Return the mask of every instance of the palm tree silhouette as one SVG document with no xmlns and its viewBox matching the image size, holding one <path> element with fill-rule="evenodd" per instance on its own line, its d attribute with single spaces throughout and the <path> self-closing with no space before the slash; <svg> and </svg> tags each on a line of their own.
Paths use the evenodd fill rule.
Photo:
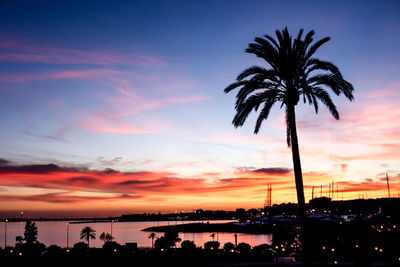
<svg viewBox="0 0 400 267">
<path fill-rule="evenodd" d="M 215 233 L 213 233 L 209 236 L 212 237 L 214 243 L 215 237 Z"/>
<path fill-rule="evenodd" d="M 91 239 L 95 239 L 96 237 L 96 231 L 90 227 L 88 226 L 87 226 L 81 230 L 80 235 L 80 239 L 85 239 L 87 242 L 89 248 L 89 240 Z"/>
<path fill-rule="evenodd" d="M 351 101 L 353 100 L 353 86 L 343 78 L 339 70 L 333 63 L 313 57 L 317 49 L 331 39 L 327 36 L 311 45 L 313 41 L 314 31 L 309 31 L 302 40 L 303 30 L 302 28 L 295 39 L 290 36 L 287 27 L 283 31 L 275 30 L 276 39 L 268 35 L 255 38 L 255 43 L 250 43 L 245 52 L 254 54 L 268 63 L 269 67 L 255 66 L 248 68 L 238 75 L 236 81 L 224 89 L 225 94 L 236 88 L 240 88 L 236 96 L 236 101 L 235 105 L 236 113 L 232 122 L 235 128 L 243 125 L 247 117 L 253 110 L 257 111 L 260 109 L 253 134 L 258 134 L 262 122 L 267 119 L 271 109 L 275 103 L 280 102 L 280 108 L 285 107 L 287 135 L 287 144 L 292 150 L 292 155 L 302 235 L 304 242 L 306 233 L 305 226 L 306 215 L 302 173 L 300 159 L 296 126 L 295 107 L 300 99 L 314 106 L 316 114 L 319 106 L 318 101 L 322 102 L 329 110 L 335 119 L 339 120 L 339 113 L 326 89 L 330 89 L 337 95 L 342 94 Z"/>
<path fill-rule="evenodd" d="M 154 239 L 156 236 L 156 234 L 154 233 L 152 233 L 147 237 L 152 239 L 152 250 L 154 247 Z"/>
<path fill-rule="evenodd" d="M 111 241 L 115 239 L 112 235 L 108 233 L 102 232 L 102 233 L 99 237 L 99 239 L 103 241 L 104 243 L 109 242 L 113 242 Z"/>
</svg>

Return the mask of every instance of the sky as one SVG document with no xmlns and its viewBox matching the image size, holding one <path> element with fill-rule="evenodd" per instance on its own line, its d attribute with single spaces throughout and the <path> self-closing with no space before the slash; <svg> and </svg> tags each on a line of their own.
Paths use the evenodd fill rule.
<svg viewBox="0 0 400 267">
<path fill-rule="evenodd" d="M 0 217 L 19 216 L 21 212 L 28 216 L 112 216 L 126 213 L 191 211 L 199 209 L 263 208 L 268 185 L 272 184 L 272 204 L 296 202 L 291 152 L 286 143 L 284 112 L 277 104 L 257 135 L 253 135 L 256 113 L 252 113 L 242 128 L 235 129 L 231 123 L 235 112 L 234 107 L 235 93 L 225 94 L 222 90 L 234 81 L 241 71 L 253 65 L 269 66 L 253 55 L 244 52 L 248 44 L 264 34 L 274 35 L 275 30 L 287 28 L 294 36 L 302 27 L 305 31 L 316 30 L 315 41 L 327 36 L 332 39 L 317 51 L 316 56 L 321 59 L 331 61 L 339 67 L 345 79 L 353 84 L 355 100 L 351 102 L 343 97 L 333 97 L 342 118 L 337 122 L 322 105 L 317 115 L 311 105 L 296 106 L 298 131 L 306 200 L 311 200 L 313 186 L 317 196 L 328 196 L 328 186 L 333 181 L 337 190 L 334 199 L 343 199 L 387 197 L 386 174 L 390 176 L 391 196 L 398 196 L 400 191 L 400 105 L 400 3 L 395 1 L 208 1 L 12 1 L 0 0 Z"/>
</svg>

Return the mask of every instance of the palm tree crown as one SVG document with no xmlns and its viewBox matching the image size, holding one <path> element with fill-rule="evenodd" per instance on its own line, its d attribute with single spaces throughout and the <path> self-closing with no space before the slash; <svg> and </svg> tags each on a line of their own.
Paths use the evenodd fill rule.
<svg viewBox="0 0 400 267">
<path fill-rule="evenodd" d="M 99 237 L 99 239 L 105 242 L 105 243 L 108 242 L 113 242 L 111 241 L 115 239 L 111 234 L 103 232 Z"/>
<path fill-rule="evenodd" d="M 336 107 L 325 89 L 329 88 L 337 95 L 344 94 L 349 100 L 353 100 L 353 86 L 343 78 L 339 70 L 333 63 L 312 57 L 316 50 L 331 38 L 326 37 L 310 45 L 313 41 L 314 31 L 308 32 L 302 40 L 303 30 L 302 28 L 295 39 L 290 36 L 286 27 L 283 31 L 276 30 L 276 40 L 269 35 L 264 35 L 264 38 L 256 37 L 254 43 L 249 44 L 246 52 L 254 54 L 258 57 L 263 59 L 269 64 L 270 68 L 265 68 L 261 66 L 253 66 L 245 70 L 237 76 L 237 80 L 223 90 L 227 93 L 239 87 L 240 89 L 236 96 L 236 102 L 235 107 L 237 112 L 232 122 L 235 127 L 242 126 L 248 116 L 253 110 L 257 111 L 261 105 L 262 107 L 255 125 L 254 133 L 257 134 L 263 121 L 267 119 L 273 105 L 277 102 L 281 102 L 281 107 L 285 106 L 286 110 L 287 140 L 288 146 L 292 144 L 289 124 L 290 116 L 289 108 L 297 105 L 300 99 L 314 106 L 316 113 L 318 112 L 318 100 L 325 104 L 335 119 L 339 119 L 339 114 Z"/>
<path fill-rule="evenodd" d="M 84 228 L 83 228 L 80 233 L 80 239 L 85 239 L 87 242 L 89 247 L 89 240 L 91 239 L 95 239 L 96 237 L 96 231 L 90 227 L 88 226 Z"/>
</svg>

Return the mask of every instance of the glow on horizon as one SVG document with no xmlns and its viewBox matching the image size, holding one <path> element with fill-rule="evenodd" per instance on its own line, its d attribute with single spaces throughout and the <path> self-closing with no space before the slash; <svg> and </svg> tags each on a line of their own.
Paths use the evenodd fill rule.
<svg viewBox="0 0 400 267">
<path fill-rule="evenodd" d="M 64 214 L 109 215 L 116 215 L 129 212 L 171 212 L 176 209 L 190 211 L 198 208 L 209 209 L 224 209 L 231 210 L 238 207 L 251 208 L 257 208 L 262 207 L 266 192 L 267 183 L 273 186 L 273 203 L 294 202 L 295 190 L 293 180 L 292 170 L 288 168 L 267 168 L 259 169 L 249 168 L 245 169 L 240 168 L 229 174 L 219 173 L 204 173 L 197 177 L 177 177 L 177 173 L 161 172 L 121 172 L 110 169 L 106 169 L 102 171 L 70 167 L 61 167 L 53 164 L 49 165 L 4 165 L 0 167 L 1 201 L 9 203 L 3 211 L 10 216 L 18 214 L 9 207 L 18 207 L 18 210 L 28 210 L 33 214 L 41 214 L 45 211 L 59 213 L 63 210 Z M 362 191 L 364 196 L 379 197 L 386 196 L 386 184 L 384 180 L 377 181 L 367 180 L 361 183 L 347 182 L 340 176 L 335 179 L 334 199 L 339 200 L 357 198 Z M 324 186 L 322 196 L 328 196 L 328 186 L 332 182 L 330 177 L 323 173 L 304 173 L 306 200 L 311 199 L 311 190 L 315 185 L 315 197 L 320 196 L 320 185 Z M 395 182 L 392 186 L 392 195 L 400 192 L 400 184 Z"/>
<path fill-rule="evenodd" d="M 94 12 L 90 4 L 61 2 L 52 4 L 35 1 L 34 6 L 9 1 L 0 4 L 4 14 L 0 18 L 0 157 L 0 217 L 22 210 L 35 214 L 91 214 L 116 215 L 126 212 L 153 212 L 174 210 L 255 208 L 262 207 L 266 194 L 266 184 L 273 184 L 273 203 L 296 202 L 290 149 L 286 147 L 283 111 L 276 106 L 258 135 L 252 134 L 256 116 L 251 116 L 240 130 L 230 125 L 234 114 L 234 95 L 225 95 L 222 90 L 246 67 L 263 63 L 243 51 L 254 38 L 287 26 L 293 35 L 300 29 L 315 30 L 318 38 L 328 36 L 333 39 L 318 51 L 317 57 L 334 62 L 355 88 L 355 101 L 351 103 L 335 97 L 341 120 L 336 122 L 323 107 L 317 116 L 311 106 L 298 106 L 297 113 L 301 156 L 306 198 L 310 199 L 313 185 L 318 196 L 321 183 L 325 187 L 334 180 L 345 200 L 361 196 L 374 198 L 388 196 L 384 176 L 389 174 L 393 196 L 398 196 L 400 187 L 400 123 L 400 78 L 400 39 L 399 2 L 388 1 L 383 4 L 362 1 L 329 3 L 308 2 L 296 7 L 293 3 L 257 2 L 257 10 L 234 1 L 228 6 L 222 2 L 204 1 L 176 4 L 161 0 L 156 6 L 144 2 L 112 5 L 104 0 Z M 77 10 L 73 16 L 64 10 Z"/>
</svg>

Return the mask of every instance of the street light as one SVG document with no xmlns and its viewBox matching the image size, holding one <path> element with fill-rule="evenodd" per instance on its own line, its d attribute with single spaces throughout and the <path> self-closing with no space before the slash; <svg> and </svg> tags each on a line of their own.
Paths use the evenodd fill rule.
<svg viewBox="0 0 400 267">
<path fill-rule="evenodd" d="M 66 223 L 67 229 L 66 237 L 67 239 L 66 238 L 67 243 L 66 241 L 67 245 L 67 250 L 69 247 L 69 222 Z"/>
<path fill-rule="evenodd" d="M 7 244 L 7 225 L 8 219 L 5 219 L 5 228 L 4 243 L 4 250 L 6 248 Z"/>
<path fill-rule="evenodd" d="M 114 220 L 111 220 L 111 236 L 113 236 L 113 224 Z"/>
</svg>

